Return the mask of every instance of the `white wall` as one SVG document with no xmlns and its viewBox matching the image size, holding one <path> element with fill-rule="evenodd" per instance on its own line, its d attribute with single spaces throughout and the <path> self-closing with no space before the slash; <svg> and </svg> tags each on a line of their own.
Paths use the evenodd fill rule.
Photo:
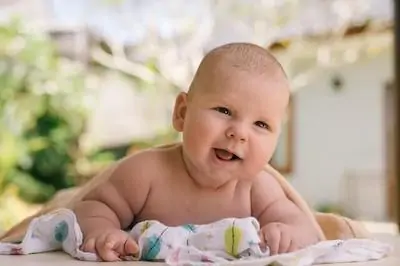
<svg viewBox="0 0 400 266">
<path fill-rule="evenodd" d="M 376 179 L 384 178 L 383 172 L 384 166 L 384 153 L 383 100 L 384 84 L 392 75 L 392 55 L 389 51 L 377 58 L 369 59 L 336 69 L 327 70 L 325 74 L 308 86 L 300 90 L 294 94 L 294 146 L 294 171 L 290 177 L 293 184 L 311 205 L 315 207 L 322 203 L 332 203 L 339 202 L 343 193 L 342 184 L 345 172 L 350 171 L 369 173 L 374 173 Z M 344 82 L 343 89 L 336 93 L 332 88 L 330 82 L 335 73 L 339 74 Z M 378 217 L 384 215 L 384 208 L 383 204 L 375 206 Z M 384 195 L 375 195 L 380 198 L 375 200 L 384 202 Z"/>
<path fill-rule="evenodd" d="M 133 83 L 117 73 L 111 72 L 102 76 L 96 89 L 97 96 L 96 100 L 96 107 L 92 114 L 88 124 L 88 137 L 89 141 L 101 146 L 111 146 L 125 144 L 135 139 L 143 139 L 150 138 L 171 126 L 171 114 L 175 96 L 170 93 L 165 89 L 156 88 L 139 90 Z"/>
</svg>

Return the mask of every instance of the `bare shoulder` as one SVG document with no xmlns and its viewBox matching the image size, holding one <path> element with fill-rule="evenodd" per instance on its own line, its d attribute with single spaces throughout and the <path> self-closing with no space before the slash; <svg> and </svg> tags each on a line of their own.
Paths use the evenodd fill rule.
<svg viewBox="0 0 400 266">
<path fill-rule="evenodd" d="M 156 147 L 138 152 L 130 155 L 120 161 L 110 179 L 110 182 L 119 187 L 126 190 L 130 193 L 134 191 L 139 192 L 147 191 L 150 189 L 155 178 L 159 178 L 161 173 L 168 171 L 168 161 L 170 157 L 169 155 L 171 148 Z"/>
<path fill-rule="evenodd" d="M 280 197 L 285 196 L 282 188 L 279 182 L 273 175 L 268 172 L 264 170 L 262 170 L 255 179 L 252 185 L 252 194 L 254 193 L 256 197 L 259 194 L 265 195 L 269 195 L 269 197 Z"/>
<path fill-rule="evenodd" d="M 144 205 L 151 189 L 154 178 L 159 176 L 159 174 L 166 165 L 165 160 L 167 159 L 165 148 L 153 148 L 131 154 L 117 162 L 116 164 L 110 172 L 108 177 L 99 185 L 95 188 L 87 195 L 86 199 L 101 199 L 104 201 L 114 200 L 112 201 L 126 202 L 132 210 L 135 213 L 139 212 Z"/>
<path fill-rule="evenodd" d="M 280 184 L 273 175 L 264 170 L 263 170 L 257 176 L 252 184 L 251 192 L 252 212 L 255 217 L 258 217 L 268 206 L 277 201 L 281 199 L 286 197 L 282 188 Z"/>
<path fill-rule="evenodd" d="M 145 180 L 150 181 L 153 173 L 162 165 L 165 159 L 163 155 L 163 149 L 153 148 L 152 149 L 148 149 L 129 155 L 120 161 L 115 169 L 115 173 L 112 178 L 117 182 L 119 179 L 123 179 L 127 181 L 131 180 L 132 181 L 136 180 L 145 181 Z"/>
</svg>

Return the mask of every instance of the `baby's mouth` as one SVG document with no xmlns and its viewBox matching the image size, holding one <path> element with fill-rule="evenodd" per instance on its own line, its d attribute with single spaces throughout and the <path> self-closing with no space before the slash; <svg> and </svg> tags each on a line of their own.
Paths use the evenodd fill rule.
<svg viewBox="0 0 400 266">
<path fill-rule="evenodd" d="M 235 154 L 223 149 L 216 149 L 216 148 L 214 149 L 216 157 L 221 160 L 226 161 L 233 161 L 240 160 L 242 159 Z"/>
</svg>

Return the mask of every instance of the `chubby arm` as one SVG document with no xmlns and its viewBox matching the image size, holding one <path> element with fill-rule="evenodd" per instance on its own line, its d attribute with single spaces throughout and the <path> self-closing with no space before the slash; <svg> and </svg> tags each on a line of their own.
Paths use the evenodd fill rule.
<svg viewBox="0 0 400 266">
<path fill-rule="evenodd" d="M 98 185 L 91 191 L 78 203 L 74 206 L 73 210 L 76 215 L 79 224 L 84 235 L 108 229 L 124 229 L 128 227 L 133 220 L 135 215 L 141 210 L 144 205 L 150 190 L 150 186 L 151 182 L 149 176 L 145 172 L 146 164 L 149 164 L 146 154 L 137 154 L 126 158 L 119 163 L 106 181 Z"/>
<path fill-rule="evenodd" d="M 291 237 L 295 238 L 301 247 L 302 246 L 315 243 L 319 240 L 318 232 L 309 218 L 300 208 L 287 198 L 283 190 L 277 180 L 267 172 L 263 171 L 257 178 L 252 187 L 251 193 L 252 207 L 252 215 L 257 218 L 262 228 L 271 224 L 283 224 L 283 226 L 290 229 Z"/>
</svg>

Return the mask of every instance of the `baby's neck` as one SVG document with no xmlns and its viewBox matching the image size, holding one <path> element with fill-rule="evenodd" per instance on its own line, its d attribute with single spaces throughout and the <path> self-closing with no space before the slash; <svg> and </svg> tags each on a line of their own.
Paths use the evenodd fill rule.
<svg viewBox="0 0 400 266">
<path fill-rule="evenodd" d="M 199 189 L 204 190 L 215 191 L 219 191 L 224 189 L 228 187 L 234 186 L 236 185 L 238 181 L 236 180 L 230 180 L 227 182 L 219 184 L 207 184 L 209 183 L 203 181 L 204 177 L 197 171 L 195 166 L 193 166 L 189 159 L 185 155 L 184 150 L 182 144 L 178 146 L 177 147 L 177 151 L 179 155 L 179 161 L 181 165 L 179 168 L 184 170 L 184 176 L 185 176 L 192 181 L 195 186 Z"/>
</svg>

